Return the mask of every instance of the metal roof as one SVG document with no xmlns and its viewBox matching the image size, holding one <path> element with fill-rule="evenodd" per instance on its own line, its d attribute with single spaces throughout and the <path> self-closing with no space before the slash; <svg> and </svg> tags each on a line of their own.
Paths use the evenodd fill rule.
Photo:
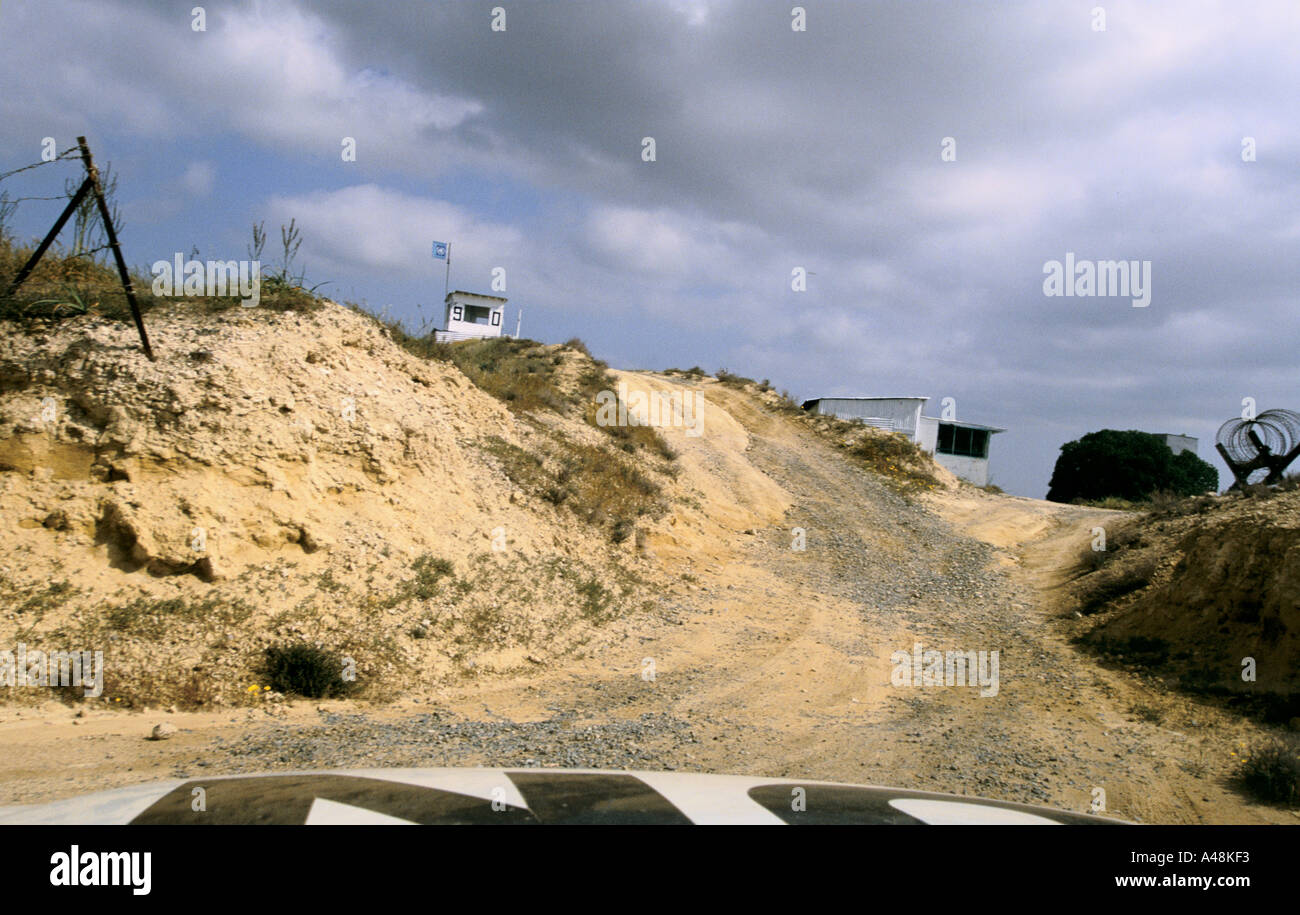
<svg viewBox="0 0 1300 915">
<path fill-rule="evenodd" d="M 478 298 L 490 299 L 503 302 L 509 301 L 505 298 L 496 296 L 470 292 L 462 290 L 455 290 L 448 293 L 444 301 L 454 296 L 470 296 Z"/>
<path fill-rule="evenodd" d="M 813 404 L 823 401 L 880 401 L 913 400 L 926 401 L 931 398 L 924 396 L 824 396 L 803 401 L 800 407 L 807 409 Z"/>
<path fill-rule="evenodd" d="M 994 427 L 982 424 L 931 417 L 922 416 L 921 419 L 929 419 L 942 424 L 984 430 L 993 433 L 1008 431 L 1004 428 Z"/>
<path fill-rule="evenodd" d="M 822 400 L 861 400 L 865 401 L 886 400 L 927 400 L 931 398 L 924 396 L 839 396 L 831 395 L 811 399 L 809 402 L 814 402 Z"/>
</svg>

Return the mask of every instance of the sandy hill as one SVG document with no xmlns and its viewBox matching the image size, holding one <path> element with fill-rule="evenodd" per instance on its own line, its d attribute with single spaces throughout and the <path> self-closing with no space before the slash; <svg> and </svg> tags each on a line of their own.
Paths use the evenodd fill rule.
<svg viewBox="0 0 1300 915">
<path fill-rule="evenodd" d="M 580 349 L 503 341 L 470 360 L 489 394 L 452 363 L 413 356 L 376 319 L 329 302 L 308 312 L 230 309 L 215 315 L 180 309 L 151 311 L 149 323 L 159 361 L 144 359 L 128 324 L 89 316 L 0 339 L 0 509 L 9 523 L 0 528 L 0 642 L 65 649 L 105 649 L 110 701 L 191 705 L 248 701 L 261 686 L 258 661 L 267 645 L 303 638 L 356 658 L 364 696 L 385 697 L 449 678 L 540 662 L 602 637 L 610 622 L 663 607 L 658 581 L 716 553 L 725 533 L 774 523 L 787 506 L 779 487 L 746 462 L 747 433 L 722 409 L 706 413 L 707 436 L 595 427 L 588 412 L 591 391 L 630 379 L 635 390 L 705 390 L 716 381 L 606 372 Z"/>
</svg>

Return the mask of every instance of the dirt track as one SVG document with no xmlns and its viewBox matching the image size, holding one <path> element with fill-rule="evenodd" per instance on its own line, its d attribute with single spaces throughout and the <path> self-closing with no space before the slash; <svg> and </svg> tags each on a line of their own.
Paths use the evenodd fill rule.
<svg viewBox="0 0 1300 915">
<path fill-rule="evenodd" d="M 276 713 L 130 714 L 95 712 L 74 724 L 65 706 L 7 713 L 1 726 L 0 804 L 25 803 L 183 774 L 370 765 L 566 765 L 763 774 L 940 790 L 1089 811 L 1102 790 L 1107 814 L 1142 821 L 1180 823 L 1295 822 L 1295 816 L 1248 802 L 1228 786 L 1229 752 L 1253 733 L 1251 726 L 1098 664 L 1068 644 L 1069 614 L 1057 597 L 1093 527 L 1112 514 L 960 489 L 926 496 L 923 505 L 912 505 L 850 465 L 828 444 L 717 385 L 708 395 L 733 421 L 679 447 L 709 502 L 732 502 L 768 522 L 717 536 L 683 533 L 680 542 L 660 544 L 659 560 L 673 575 L 656 615 L 621 620 L 582 656 L 514 676 L 473 682 L 395 706 L 372 710 L 340 702 L 300 702 Z M 1000 652 L 998 694 L 981 698 L 978 686 L 893 687 L 891 653 L 919 643 L 927 649 Z M 168 743 L 140 739 L 163 718 L 182 730 Z M 1146 723 L 1132 713 L 1135 704 L 1159 707 L 1164 723 Z M 792 549 L 794 527 L 806 531 L 806 550 Z"/>
</svg>

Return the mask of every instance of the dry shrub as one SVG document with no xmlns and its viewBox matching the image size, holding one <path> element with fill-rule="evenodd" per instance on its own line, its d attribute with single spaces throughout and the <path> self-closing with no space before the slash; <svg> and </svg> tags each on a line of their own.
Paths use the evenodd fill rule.
<svg viewBox="0 0 1300 915">
<path fill-rule="evenodd" d="M 873 430 L 868 432 L 848 447 L 849 452 L 877 474 L 893 482 L 902 489 L 909 490 L 934 488 L 939 481 L 930 470 L 931 459 L 919 446 L 904 435 L 893 432 L 878 432 Z"/>
</svg>

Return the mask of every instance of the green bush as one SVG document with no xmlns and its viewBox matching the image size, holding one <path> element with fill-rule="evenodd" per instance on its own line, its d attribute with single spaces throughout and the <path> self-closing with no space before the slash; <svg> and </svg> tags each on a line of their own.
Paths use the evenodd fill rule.
<svg viewBox="0 0 1300 915">
<path fill-rule="evenodd" d="M 1251 794 L 1263 801 L 1277 804 L 1294 805 L 1300 801 L 1300 748 L 1294 740 L 1286 741 L 1274 738 L 1252 747 L 1246 758 L 1240 774 L 1240 782 Z"/>
<path fill-rule="evenodd" d="M 564 343 L 564 347 L 577 351 L 591 359 L 591 352 L 583 340 L 577 337 L 573 337 Z"/>
<path fill-rule="evenodd" d="M 1050 481 L 1047 499 L 1055 502 L 1090 501 L 1117 498 L 1132 501 L 1146 501 L 1159 491 L 1165 490 L 1184 496 L 1196 495 L 1218 487 L 1218 471 L 1188 450 L 1177 455 L 1156 435 L 1135 430 L 1119 431 L 1106 429 L 1086 434 L 1081 439 L 1063 444 Z"/>
<path fill-rule="evenodd" d="M 351 684 L 343 679 L 343 660 L 337 653 L 305 642 L 297 642 L 273 646 L 266 649 L 264 667 L 264 672 L 272 689 L 282 693 L 314 698 L 325 698 L 343 695 L 350 691 Z"/>
<path fill-rule="evenodd" d="M 715 376 L 719 382 L 730 387 L 743 388 L 749 385 L 757 385 L 754 379 L 729 372 L 726 368 L 720 368 Z"/>
</svg>

